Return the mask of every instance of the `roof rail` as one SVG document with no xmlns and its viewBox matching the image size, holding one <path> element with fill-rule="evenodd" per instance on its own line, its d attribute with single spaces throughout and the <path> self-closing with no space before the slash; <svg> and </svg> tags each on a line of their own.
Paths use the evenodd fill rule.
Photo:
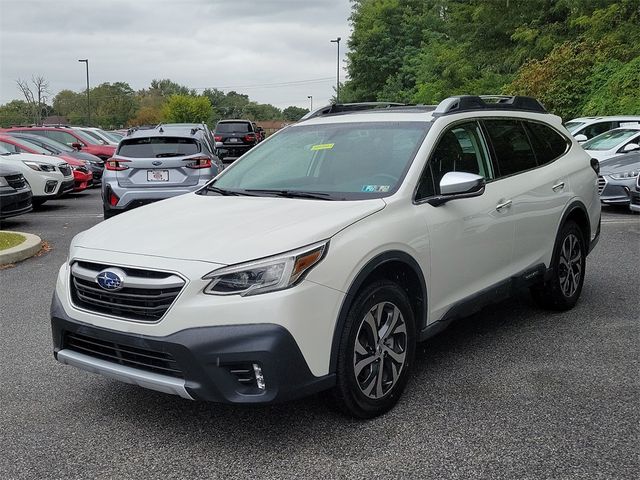
<svg viewBox="0 0 640 480">
<path fill-rule="evenodd" d="M 440 102 L 433 114 L 435 116 L 439 116 L 458 113 L 467 111 L 488 110 L 500 110 L 523 111 L 542 113 L 547 113 L 547 111 L 541 103 L 535 98 L 524 96 L 513 96 L 491 95 L 476 96 L 470 95 L 464 95 L 450 97 Z"/>
<path fill-rule="evenodd" d="M 326 105 L 304 115 L 300 120 L 306 120 L 312 118 L 334 114 L 338 113 L 358 111 L 380 108 L 388 108 L 393 107 L 406 106 L 406 104 L 393 102 L 363 102 L 359 103 L 335 104 Z"/>
</svg>

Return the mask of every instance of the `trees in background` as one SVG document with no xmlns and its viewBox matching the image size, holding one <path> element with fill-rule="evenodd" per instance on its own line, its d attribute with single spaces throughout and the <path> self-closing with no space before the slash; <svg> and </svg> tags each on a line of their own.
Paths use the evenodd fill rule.
<svg viewBox="0 0 640 480">
<path fill-rule="evenodd" d="M 243 118 L 255 121 L 268 120 L 298 120 L 308 110 L 292 106 L 282 110 L 270 104 L 263 104 L 253 101 L 246 95 L 233 91 L 226 93 L 217 89 L 206 89 L 200 94 L 195 90 L 167 79 L 152 80 L 149 87 L 135 92 L 127 82 L 104 83 L 90 89 L 91 107 L 91 123 L 106 128 L 118 128 L 141 125 L 152 125 L 164 122 L 205 122 L 212 126 L 219 120 L 225 118 Z M 0 126 L 40 122 L 45 115 L 54 114 L 65 117 L 71 125 L 87 125 L 87 110 L 86 91 L 74 92 L 70 90 L 61 90 L 53 99 L 51 108 L 43 103 L 42 115 L 36 116 L 31 99 L 36 98 L 32 93 L 29 101 L 20 101 L 16 100 L 0 106 Z"/>
<path fill-rule="evenodd" d="M 637 63 L 640 56 L 640 7 L 637 0 L 354 0 L 351 20 L 353 27 L 347 58 L 349 79 L 341 90 L 341 101 L 392 101 L 433 104 L 448 96 L 458 94 L 505 93 L 537 96 L 548 109 L 567 118 L 589 113 L 608 114 L 639 113 L 640 84 L 637 74 Z"/>
</svg>

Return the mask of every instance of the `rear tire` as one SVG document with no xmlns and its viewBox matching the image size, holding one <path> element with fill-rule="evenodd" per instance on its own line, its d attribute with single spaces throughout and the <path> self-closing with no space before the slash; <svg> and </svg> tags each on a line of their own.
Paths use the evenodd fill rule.
<svg viewBox="0 0 640 480">
<path fill-rule="evenodd" d="M 531 287 L 531 293 L 535 302 L 544 308 L 560 311 L 570 310 L 577 302 L 583 286 L 586 266 L 586 241 L 581 230 L 575 222 L 569 221 L 563 225 L 555 244 L 551 267 L 551 278 L 543 284 Z"/>
<path fill-rule="evenodd" d="M 398 401 L 407 383 L 415 352 L 416 337 L 414 315 L 407 294 L 399 285 L 386 280 L 376 282 L 364 288 L 356 297 L 348 313 L 340 341 L 337 365 L 337 383 L 332 392 L 333 399 L 337 407 L 345 414 L 362 419 L 374 418 L 390 410 Z"/>
</svg>

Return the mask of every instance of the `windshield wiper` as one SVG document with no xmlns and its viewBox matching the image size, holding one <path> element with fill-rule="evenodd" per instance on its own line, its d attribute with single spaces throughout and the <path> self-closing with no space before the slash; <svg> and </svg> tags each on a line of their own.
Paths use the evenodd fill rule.
<svg viewBox="0 0 640 480">
<path fill-rule="evenodd" d="M 211 192 L 219 194 L 225 196 L 255 196 L 251 194 L 241 191 L 234 191 L 222 189 L 218 187 L 212 186 L 214 185 L 209 185 L 204 188 L 203 192 Z"/>
<path fill-rule="evenodd" d="M 294 198 L 304 198 L 324 200 L 328 200 L 330 201 L 334 199 L 330 193 L 320 192 L 314 192 L 291 190 L 263 189 L 249 189 L 248 192 L 271 195 L 279 197 Z"/>
</svg>

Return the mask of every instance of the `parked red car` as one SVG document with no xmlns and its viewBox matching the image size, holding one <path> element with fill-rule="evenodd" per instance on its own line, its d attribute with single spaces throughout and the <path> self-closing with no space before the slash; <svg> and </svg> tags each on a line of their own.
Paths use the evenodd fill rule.
<svg viewBox="0 0 640 480">
<path fill-rule="evenodd" d="M 44 136 L 60 142 L 78 150 L 95 155 L 105 160 L 113 156 L 116 147 L 112 145 L 100 144 L 98 140 L 88 135 L 81 131 L 67 127 L 62 127 L 54 126 L 50 127 L 44 126 L 17 126 L 2 130 L 34 134 Z"/>
<path fill-rule="evenodd" d="M 93 176 L 87 167 L 86 162 L 62 153 L 55 156 L 67 162 L 72 168 L 74 179 L 74 192 L 78 192 L 86 189 L 92 184 Z M 47 155 L 53 155 L 51 152 L 39 146 L 24 140 L 7 135 L 0 135 L 0 145 L 11 151 L 19 153 L 25 153 Z"/>
</svg>

